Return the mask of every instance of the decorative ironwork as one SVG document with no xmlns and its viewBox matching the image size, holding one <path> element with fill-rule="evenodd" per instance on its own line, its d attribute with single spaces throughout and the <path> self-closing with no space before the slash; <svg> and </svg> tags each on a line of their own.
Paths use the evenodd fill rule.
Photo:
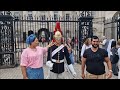
<svg viewBox="0 0 120 90">
<path fill-rule="evenodd" d="M 93 34 L 93 24 L 92 19 L 93 21 L 92 12 L 90 11 L 83 11 L 80 13 L 79 24 L 79 49 L 80 51 L 84 42 L 84 39 L 91 37 Z M 79 57 L 81 57 L 80 53 L 79 52 Z"/>
<path fill-rule="evenodd" d="M 61 26 L 61 30 L 62 30 L 65 41 L 69 37 L 72 39 L 73 47 L 75 58 L 75 60 L 80 61 L 79 56 L 82 44 L 83 44 L 83 39 L 92 35 L 92 18 L 89 16 L 91 15 L 88 11 L 85 13 L 89 14 L 87 16 L 83 17 L 84 15 L 78 19 L 79 18 L 74 16 L 68 20 L 65 19 L 65 17 L 58 17 L 58 19 L 56 20 L 52 19 L 54 18 L 52 17 L 47 18 L 47 17 L 43 20 L 37 16 L 34 16 L 32 20 L 27 19 L 27 16 L 24 16 L 22 17 L 18 20 L 14 18 L 15 19 L 10 18 L 10 15 L 6 15 L 0 15 L 0 52 L 0 66 L 7 65 L 5 66 L 11 65 L 11 66 L 15 64 L 15 61 L 18 65 L 19 64 L 20 58 L 21 52 L 22 54 L 23 49 L 27 48 L 28 46 L 25 42 L 28 35 L 32 33 L 34 33 L 37 35 L 40 42 L 39 45 L 44 47 L 45 46 L 53 39 L 53 33 L 55 26 L 55 22 L 59 21 Z M 45 38 L 46 42 L 43 44 L 42 40 L 44 41 Z M 31 30 L 34 32 L 29 32 L 27 31 Z M 44 31 L 44 33 L 41 32 Z M 4 16 L 4 20 L 3 17 L 3 16 Z M 68 32 L 69 29 L 69 34 Z M 42 37 L 43 39 L 41 40 Z M 8 18 L 9 16 L 9 20 Z M 15 60 L 14 58 L 15 56 Z"/>
<path fill-rule="evenodd" d="M 80 13 L 80 17 L 91 17 L 92 15 L 92 11 L 81 11 Z"/>
<path fill-rule="evenodd" d="M 0 16 L 0 68 L 5 65 L 6 66 L 10 66 L 14 65 L 14 44 L 13 29 L 13 24 L 12 17 L 9 15 L 4 15 Z"/>
</svg>

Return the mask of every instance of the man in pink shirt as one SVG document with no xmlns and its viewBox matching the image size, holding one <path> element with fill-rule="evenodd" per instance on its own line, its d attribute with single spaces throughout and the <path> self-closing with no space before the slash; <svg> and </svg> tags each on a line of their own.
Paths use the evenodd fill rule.
<svg viewBox="0 0 120 90">
<path fill-rule="evenodd" d="M 51 43 L 46 47 L 42 47 L 38 46 L 39 43 L 37 37 L 33 34 L 31 34 L 31 35 L 27 37 L 26 41 L 27 45 L 28 43 L 29 45 L 30 46 L 23 50 L 23 51 L 21 55 L 21 61 L 20 63 L 23 76 L 23 79 L 44 79 L 43 66 L 43 57 L 47 51 L 48 50 L 48 46 L 49 47 L 53 44 Z"/>
</svg>

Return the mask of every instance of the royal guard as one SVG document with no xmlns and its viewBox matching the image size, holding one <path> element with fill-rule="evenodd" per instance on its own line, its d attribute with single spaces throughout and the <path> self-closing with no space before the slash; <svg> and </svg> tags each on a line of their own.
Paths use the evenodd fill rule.
<svg viewBox="0 0 120 90">
<path fill-rule="evenodd" d="M 60 22 L 57 22 L 56 25 L 54 32 L 53 43 L 55 44 L 49 48 L 48 51 L 48 55 L 46 65 L 50 68 L 49 72 L 50 70 L 48 77 L 46 78 L 51 79 L 66 79 L 67 77 L 66 78 L 64 74 L 65 70 L 65 62 L 66 62 L 70 71 L 75 78 L 76 74 L 76 73 L 74 69 L 70 59 L 69 56 L 68 50 L 66 46 L 64 46 L 62 37 L 63 34 L 60 27 Z"/>
</svg>

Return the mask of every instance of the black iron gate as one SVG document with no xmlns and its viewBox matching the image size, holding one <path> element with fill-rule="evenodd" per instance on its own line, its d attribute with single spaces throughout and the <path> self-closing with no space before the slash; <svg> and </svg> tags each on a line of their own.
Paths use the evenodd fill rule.
<svg viewBox="0 0 120 90">
<path fill-rule="evenodd" d="M 0 15 L 0 68 L 11 67 L 13 67 L 15 65 L 14 52 L 14 44 L 13 29 L 13 20 L 12 16 L 8 15 Z"/>
<path fill-rule="evenodd" d="M 74 50 L 73 50 L 75 57 L 76 62 L 78 59 L 79 61 L 79 54 L 78 56 L 79 51 L 79 47 L 77 42 L 75 42 L 76 38 L 77 40 L 79 36 L 79 22 L 78 18 L 75 18 L 75 17 L 70 20 L 66 20 L 65 18 L 58 18 L 58 20 L 53 20 L 52 17 L 48 19 L 44 20 L 42 20 L 39 18 L 36 17 L 31 20 L 25 18 L 27 17 L 23 18 L 19 20 L 14 20 L 14 30 L 15 38 L 14 36 L 15 40 L 15 48 L 16 54 L 15 52 L 15 57 L 18 63 L 19 63 L 20 59 L 20 56 L 24 48 L 28 47 L 28 46 L 25 41 L 26 37 L 29 35 L 29 31 L 33 31 L 33 33 L 37 35 L 40 43 L 39 44 L 39 45 L 44 47 L 48 45 L 47 44 L 52 40 L 53 35 L 52 35 L 55 28 L 55 25 L 57 21 L 59 21 L 61 26 L 61 29 L 63 33 L 63 36 L 65 40 L 65 42 L 68 37 L 70 37 L 72 39 L 74 46 L 73 45 Z M 42 40 L 43 37 L 46 40 Z M 47 33 L 49 34 L 46 34 Z"/>
<path fill-rule="evenodd" d="M 92 12 L 88 11 L 85 11 L 81 12 L 80 16 L 81 15 L 79 19 L 79 44 L 80 51 L 81 53 L 82 44 L 83 46 L 84 39 L 89 38 L 93 35 L 93 24 L 92 19 L 93 21 Z M 79 52 L 79 57 L 81 57 L 80 53 Z"/>
<path fill-rule="evenodd" d="M 83 40 L 88 37 L 92 36 L 93 31 L 92 30 L 92 20 L 93 18 L 89 15 L 91 15 L 89 11 L 83 11 L 80 17 L 78 15 L 77 17 L 73 16 L 70 18 L 69 19 L 63 16 L 64 17 L 59 17 L 55 20 L 52 18 L 54 17 L 46 18 L 43 20 L 37 16 L 34 16 L 34 18 L 30 19 L 26 16 L 24 17 L 20 16 L 22 17 L 18 19 L 14 19 L 9 15 L 1 15 L 0 18 L 0 55 L 0 67 L 6 66 L 5 67 L 11 66 L 11 67 L 17 64 L 19 64 L 21 54 L 23 50 L 24 49 L 28 47 L 28 46 L 25 41 L 27 36 L 31 33 L 35 33 L 37 35 L 40 42 L 40 46 L 45 46 L 51 41 L 53 32 L 55 28 L 55 25 L 56 21 L 59 21 L 61 26 L 61 30 L 62 30 L 64 36 L 65 42 L 68 37 L 69 37 L 72 39 L 73 45 L 73 52 L 75 57 L 75 61 L 79 61 L 80 59 L 81 48 L 83 44 Z M 43 38 L 43 37 L 45 38 L 45 42 L 41 42 L 41 38 Z M 48 36 L 43 34 L 45 33 L 48 32 L 49 32 L 49 34 Z M 83 12 L 88 15 L 83 16 Z M 46 31 L 42 32 L 39 30 Z M 48 38 L 49 35 L 51 37 Z M 46 61 L 46 58 L 45 59 Z"/>
</svg>

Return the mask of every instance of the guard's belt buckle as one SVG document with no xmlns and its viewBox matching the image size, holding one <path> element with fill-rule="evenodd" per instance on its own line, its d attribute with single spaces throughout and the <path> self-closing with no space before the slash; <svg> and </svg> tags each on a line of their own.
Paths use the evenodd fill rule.
<svg viewBox="0 0 120 90">
<path fill-rule="evenodd" d="M 56 60 L 56 63 L 60 63 L 60 60 Z"/>
</svg>

